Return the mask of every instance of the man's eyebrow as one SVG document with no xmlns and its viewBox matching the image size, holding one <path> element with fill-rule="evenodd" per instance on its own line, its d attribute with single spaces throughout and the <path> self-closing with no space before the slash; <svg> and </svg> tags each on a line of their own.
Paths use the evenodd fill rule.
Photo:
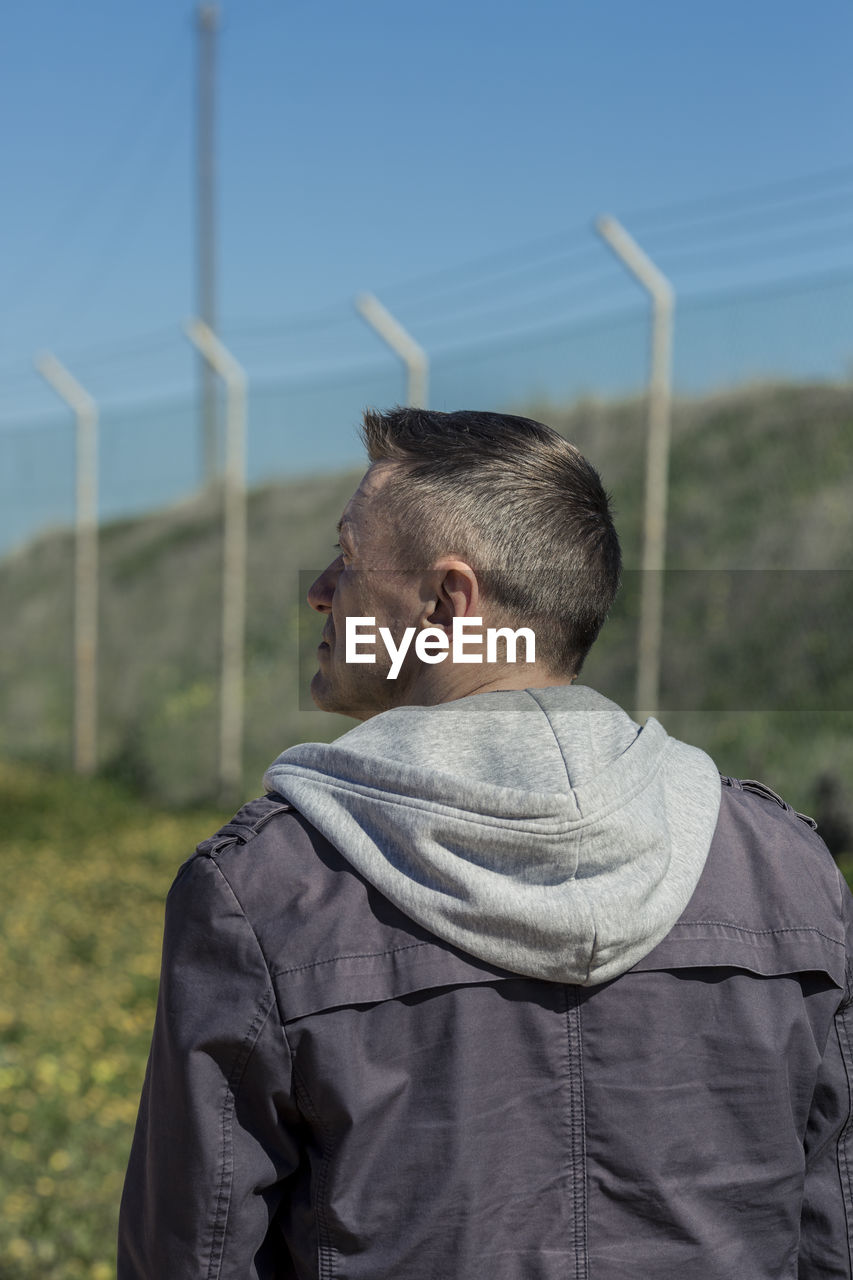
<svg viewBox="0 0 853 1280">
<path fill-rule="evenodd" d="M 337 523 L 336 529 L 339 536 L 343 536 L 349 539 L 351 535 L 350 531 L 351 527 L 349 522 L 343 516 Z"/>
</svg>

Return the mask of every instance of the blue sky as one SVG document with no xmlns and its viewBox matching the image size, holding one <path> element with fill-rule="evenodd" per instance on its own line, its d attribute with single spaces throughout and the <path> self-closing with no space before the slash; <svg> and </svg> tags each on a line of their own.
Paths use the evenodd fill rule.
<svg viewBox="0 0 853 1280">
<path fill-rule="evenodd" d="M 623 217 L 650 207 L 722 196 L 853 165 L 853 9 L 848 0 L 718 0 L 707 6 L 676 0 L 429 0 L 327 0 L 322 4 L 235 0 L 221 6 L 219 126 L 220 314 L 225 335 L 346 301 L 366 287 L 392 299 L 399 282 L 491 255 L 509 262 L 532 240 L 579 235 L 601 209 Z M 0 420 L 48 409 L 54 401 L 30 371 L 33 351 L 49 346 L 71 365 L 117 343 L 127 367 L 105 360 L 130 395 L 192 378 L 178 325 L 193 309 L 193 93 L 194 5 L 183 0 L 149 0 L 144 6 L 89 0 L 84 4 L 18 2 L 5 8 L 0 73 L 5 234 L 0 259 Z M 853 232 L 835 224 L 844 211 L 833 187 L 828 235 L 790 253 L 764 273 L 853 268 Z M 256 353 L 265 373 L 281 358 L 283 371 L 371 358 L 371 335 L 353 336 L 354 331 L 320 337 L 317 353 Z M 725 277 L 726 262 L 717 258 L 692 278 L 699 291 Z M 519 326 L 535 321 L 538 283 Z M 457 319 L 460 337 L 477 330 L 476 305 L 473 320 Z M 752 272 L 749 245 L 732 270 Z M 157 334 L 148 356 L 132 339 Z M 162 345 L 174 328 L 176 357 Z"/>
</svg>

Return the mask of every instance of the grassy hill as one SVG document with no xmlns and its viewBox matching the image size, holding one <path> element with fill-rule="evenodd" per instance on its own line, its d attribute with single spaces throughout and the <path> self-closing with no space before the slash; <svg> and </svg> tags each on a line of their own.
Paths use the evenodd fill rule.
<svg viewBox="0 0 853 1280">
<path fill-rule="evenodd" d="M 849 660 L 853 527 L 853 388 L 824 385 L 772 385 L 744 389 L 675 405 L 671 466 L 664 662 L 660 718 L 670 731 L 708 749 L 724 773 L 760 777 L 805 811 L 846 804 L 833 795 L 853 778 L 853 665 Z M 208 494 L 151 516 L 108 524 L 101 536 L 100 753 L 104 770 L 175 806 L 206 799 L 216 791 L 221 535 L 217 502 Z M 360 474 L 358 470 L 259 488 L 250 499 L 245 794 L 258 793 L 262 770 L 279 752 L 296 741 L 331 739 L 354 722 L 318 713 L 307 694 L 321 622 L 304 604 L 305 587 L 332 556 L 335 523 Z M 0 755 L 59 767 L 69 763 L 71 737 L 72 537 L 62 531 L 45 534 L 0 564 Z M 638 401 L 518 406 L 563 431 L 598 467 L 614 501 L 626 562 L 625 588 L 581 679 L 632 709 L 645 448 L 645 408 Z"/>
</svg>

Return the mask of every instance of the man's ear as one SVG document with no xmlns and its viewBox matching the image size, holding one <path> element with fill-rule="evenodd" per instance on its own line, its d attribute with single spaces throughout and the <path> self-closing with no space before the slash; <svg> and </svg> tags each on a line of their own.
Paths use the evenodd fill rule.
<svg viewBox="0 0 853 1280">
<path fill-rule="evenodd" d="M 449 631 L 452 627 L 454 617 L 479 616 L 480 604 L 480 593 L 476 575 L 473 569 L 467 563 L 457 560 L 447 560 L 436 566 L 438 580 L 435 589 L 435 605 L 426 622 L 431 626 L 442 627 Z"/>
</svg>

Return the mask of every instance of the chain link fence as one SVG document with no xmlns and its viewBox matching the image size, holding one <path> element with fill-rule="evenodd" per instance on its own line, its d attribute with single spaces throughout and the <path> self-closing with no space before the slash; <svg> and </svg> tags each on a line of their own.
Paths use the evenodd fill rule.
<svg viewBox="0 0 853 1280">
<path fill-rule="evenodd" d="M 843 646 L 851 624 L 850 548 L 853 481 L 853 278 L 837 272 L 788 285 L 770 284 L 722 297 L 680 299 L 676 305 L 673 433 L 661 718 L 669 729 L 727 755 L 727 769 L 799 782 L 802 805 L 850 749 L 853 698 Z M 100 550 L 98 753 L 100 765 L 175 803 L 216 792 L 222 543 L 221 493 L 200 483 L 199 423 L 192 389 L 128 400 L 106 393 L 111 365 L 82 360 L 72 370 L 100 401 L 99 492 Z M 331 560 L 335 521 L 364 467 L 356 429 L 365 405 L 386 407 L 405 398 L 404 370 L 353 317 L 334 316 L 338 334 L 358 329 L 360 362 L 336 361 L 332 346 L 325 366 L 298 376 L 286 374 L 287 343 L 223 335 L 249 371 L 248 520 L 245 789 L 256 791 L 264 765 L 293 741 L 330 739 L 353 723 L 312 709 L 303 693 L 320 627 L 302 600 L 305 577 Z M 648 319 L 641 304 L 615 314 L 578 316 L 519 334 L 486 332 L 448 347 L 430 346 L 430 407 L 503 409 L 535 415 L 564 431 L 598 467 L 614 498 L 627 569 L 623 595 L 582 677 L 631 707 L 645 438 Z M 70 762 L 73 716 L 73 574 L 74 430 L 70 412 L 58 410 L 0 428 L 0 580 L 2 611 L 0 752 L 62 768 Z"/>
</svg>

